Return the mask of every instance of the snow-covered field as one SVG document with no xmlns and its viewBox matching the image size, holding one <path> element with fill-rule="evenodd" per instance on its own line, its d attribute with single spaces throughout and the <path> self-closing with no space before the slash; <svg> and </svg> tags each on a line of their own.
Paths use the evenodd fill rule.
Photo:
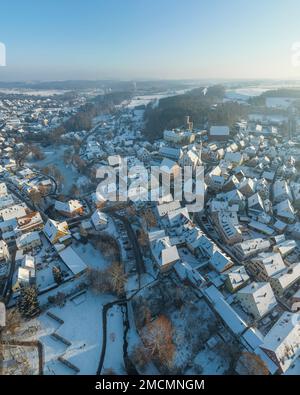
<svg viewBox="0 0 300 395">
<path fill-rule="evenodd" d="M 42 160 L 36 161 L 32 161 L 28 163 L 29 167 L 32 165 L 36 166 L 40 169 L 47 166 L 52 165 L 58 168 L 61 173 L 63 177 L 63 181 L 62 192 L 67 194 L 74 183 L 76 183 L 79 177 L 79 173 L 77 171 L 74 166 L 65 164 L 63 158 L 64 151 L 69 147 L 65 145 L 62 145 L 58 147 L 51 147 L 42 148 L 45 158 Z"/>
<path fill-rule="evenodd" d="M 47 312 L 42 313 L 39 317 L 31 321 L 23 322 L 16 335 L 12 336 L 16 339 L 28 340 L 40 340 L 44 348 L 44 374 L 75 374 L 75 372 L 58 360 L 58 357 L 62 357 L 77 367 L 81 371 L 77 374 L 95 374 L 97 370 L 102 346 L 102 309 L 103 305 L 114 300 L 113 296 L 108 294 L 96 295 L 88 291 L 73 299 L 69 299 L 63 307 L 52 307 L 49 311 L 64 321 L 63 325 L 47 315 Z M 118 373 L 123 373 L 123 326 L 122 313 L 119 308 L 109 310 L 108 327 L 108 336 L 107 351 L 105 361 L 105 368 L 115 368 Z M 51 336 L 54 332 L 72 344 L 69 346 Z"/>
<path fill-rule="evenodd" d="M 273 108 L 286 109 L 292 104 L 295 99 L 291 98 L 281 97 L 267 97 L 266 100 L 266 106 L 269 108 Z"/>
<path fill-rule="evenodd" d="M 128 102 L 127 105 L 128 108 L 132 109 L 138 106 L 145 105 L 150 104 L 148 103 L 152 102 L 154 106 L 158 105 L 160 99 L 177 95 L 180 95 L 185 93 L 189 91 L 191 89 L 183 89 L 181 90 L 180 90 L 164 92 L 152 95 L 140 95 L 135 97 Z"/>
<path fill-rule="evenodd" d="M 122 307 L 118 306 L 114 306 L 107 312 L 107 345 L 105 357 L 102 372 L 113 372 L 116 374 L 125 374 L 124 364 L 123 359 L 123 316 Z"/>
<path fill-rule="evenodd" d="M 289 119 L 286 116 L 278 114 L 274 114 L 270 115 L 266 114 L 249 114 L 249 120 L 254 121 L 265 121 L 277 123 L 285 122 Z"/>
<path fill-rule="evenodd" d="M 38 96 L 47 96 L 60 95 L 65 93 L 69 91 L 67 90 L 39 90 L 25 89 L 13 88 L 15 89 L 0 88 L 0 92 L 3 93 L 8 94 L 12 94 Z"/>
</svg>

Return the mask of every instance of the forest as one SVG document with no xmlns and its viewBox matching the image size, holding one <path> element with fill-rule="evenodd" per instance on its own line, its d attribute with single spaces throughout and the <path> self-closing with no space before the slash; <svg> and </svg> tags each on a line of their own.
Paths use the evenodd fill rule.
<svg viewBox="0 0 300 395">
<path fill-rule="evenodd" d="M 225 92 L 225 88 L 219 84 L 208 88 L 197 88 L 184 94 L 161 99 L 158 106 L 154 108 L 149 104 L 146 109 L 144 117 L 145 121 L 145 129 L 144 131 L 145 137 L 152 141 L 162 137 L 163 130 L 181 127 L 184 123 L 185 116 L 190 115 L 195 128 L 204 128 L 211 124 L 219 125 L 224 124 L 231 126 L 238 120 L 248 114 L 250 106 L 247 106 L 232 102 L 224 102 Z"/>
</svg>

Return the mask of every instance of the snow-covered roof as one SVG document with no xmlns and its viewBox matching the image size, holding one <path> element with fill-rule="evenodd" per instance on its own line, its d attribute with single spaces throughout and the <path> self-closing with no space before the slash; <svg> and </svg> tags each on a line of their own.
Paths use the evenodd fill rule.
<svg viewBox="0 0 300 395">
<path fill-rule="evenodd" d="M 267 334 L 264 339 L 263 345 L 259 346 L 264 350 L 271 351 L 276 356 L 276 360 L 279 367 L 280 367 L 284 373 L 291 365 L 300 354 L 300 329 L 299 314 L 293 314 L 285 311 L 279 319 Z"/>
<path fill-rule="evenodd" d="M 273 277 L 274 280 L 278 282 L 283 290 L 287 288 L 300 278 L 300 262 L 293 264 L 274 276 Z"/>
<path fill-rule="evenodd" d="M 231 260 L 219 251 L 215 251 L 213 255 L 210 260 L 210 263 L 213 268 L 218 272 L 221 273 L 227 269 L 230 265 L 232 266 L 233 264 Z"/>
<path fill-rule="evenodd" d="M 70 213 L 73 213 L 74 211 L 82 209 L 82 205 L 78 200 L 74 200 L 74 199 L 66 202 L 62 202 L 57 200 L 55 202 L 55 209 L 58 211 Z"/>
<path fill-rule="evenodd" d="M 59 250 L 59 255 L 63 261 L 69 268 L 73 273 L 75 275 L 79 274 L 87 269 L 87 265 L 85 263 L 81 258 L 74 250 L 71 246 L 70 246 L 60 251 Z"/>
<path fill-rule="evenodd" d="M 279 252 L 283 257 L 291 253 L 297 246 L 297 242 L 294 240 L 287 240 L 283 241 L 273 247 L 273 250 Z"/>
<path fill-rule="evenodd" d="M 97 227 L 99 225 L 106 225 L 108 222 L 108 218 L 106 214 L 99 210 L 96 210 L 91 217 L 91 219 L 95 227 Z"/>
<path fill-rule="evenodd" d="M 211 136 L 229 136 L 229 134 L 230 130 L 228 126 L 211 126 L 210 128 L 210 132 L 209 132 Z"/>
<path fill-rule="evenodd" d="M 10 220 L 10 219 L 22 217 L 26 215 L 26 211 L 23 205 L 21 205 L 17 204 L 19 205 L 14 205 L 0 210 L 0 215 L 3 219 L 4 221 L 6 220 Z"/>
<path fill-rule="evenodd" d="M 47 238 L 52 242 L 53 242 L 59 233 L 61 236 L 69 234 L 68 226 L 66 221 L 62 222 L 60 222 L 50 219 L 48 219 L 48 220 L 44 227 L 44 232 Z"/>
<path fill-rule="evenodd" d="M 177 248 L 176 246 L 171 246 L 170 240 L 168 236 L 163 238 L 154 240 L 154 241 L 151 245 L 152 251 L 157 263 L 160 267 L 163 267 L 168 265 L 172 263 L 174 263 L 180 259 Z"/>
<path fill-rule="evenodd" d="M 241 286 L 242 284 L 246 283 L 249 279 L 250 278 L 246 271 L 245 267 L 243 266 L 238 266 L 233 268 L 228 272 L 226 272 L 227 277 L 233 289 L 234 289 Z"/>
<path fill-rule="evenodd" d="M 225 300 L 223 296 L 214 285 L 212 285 L 204 291 L 207 296 L 213 304 L 215 309 L 220 316 L 227 325 L 235 334 L 239 335 L 245 331 L 248 327 L 246 323 L 237 313 Z"/>
<path fill-rule="evenodd" d="M 16 243 L 17 247 L 20 248 L 26 247 L 29 244 L 35 241 L 40 241 L 40 237 L 38 232 L 36 231 L 32 232 L 29 232 L 24 234 L 17 238 Z"/>
<path fill-rule="evenodd" d="M 172 211 L 173 211 L 181 207 L 180 202 L 176 200 L 172 201 L 171 202 L 158 205 L 157 206 L 157 210 L 160 217 L 161 217 Z"/>
</svg>

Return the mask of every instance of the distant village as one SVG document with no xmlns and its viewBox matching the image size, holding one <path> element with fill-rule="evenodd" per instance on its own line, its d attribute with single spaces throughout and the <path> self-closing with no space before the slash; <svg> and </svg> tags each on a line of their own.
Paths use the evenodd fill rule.
<svg viewBox="0 0 300 395">
<path fill-rule="evenodd" d="M 97 373 L 184 374 L 300 374 L 300 216 L 300 179 L 299 175 L 300 143 L 293 135 L 283 135 L 280 122 L 266 118 L 241 120 L 234 125 L 209 125 L 203 129 L 195 128 L 189 114 L 178 128 L 164 131 L 163 138 L 149 142 L 143 136 L 143 116 L 146 104 L 143 96 L 123 102 L 111 113 L 102 114 L 94 119 L 92 129 L 63 133 L 59 142 L 69 150 L 70 163 L 60 163 L 61 181 L 53 173 L 44 171 L 38 160 L 32 161 L 19 155 L 31 134 L 38 135 L 58 126 L 76 112 L 89 98 L 79 96 L 67 105 L 53 95 L 46 98 L 0 98 L 0 283 L 1 289 L 0 316 L 1 339 L 6 346 L 2 349 L 4 374 L 93 374 Z M 157 202 L 138 199 L 133 196 L 126 202 L 108 202 L 96 190 L 98 181 L 95 176 L 96 168 L 109 165 L 120 171 L 120 165 L 126 156 L 129 167 L 145 167 L 149 173 L 152 166 L 157 166 L 171 179 L 185 166 L 204 166 L 204 209 L 195 213 L 189 213 L 186 202 L 174 200 L 172 193 L 163 194 Z M 71 171 L 78 182 L 76 195 L 64 189 Z M 41 152 L 55 148 L 33 141 Z M 104 334 L 108 333 L 105 355 L 101 350 Z M 126 355 L 124 355 L 124 332 L 128 334 Z M 21 317 L 16 325 L 11 325 L 17 313 Z M 137 177 L 131 176 L 128 184 L 136 182 Z M 102 314 L 107 314 L 105 328 Z M 152 106 L 158 104 L 151 97 Z"/>
</svg>

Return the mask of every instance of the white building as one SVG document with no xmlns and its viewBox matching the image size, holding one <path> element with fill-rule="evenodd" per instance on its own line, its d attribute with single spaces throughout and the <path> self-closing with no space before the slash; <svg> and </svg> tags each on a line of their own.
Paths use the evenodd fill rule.
<svg viewBox="0 0 300 395">
<path fill-rule="evenodd" d="M 273 276 L 270 280 L 271 285 L 276 295 L 280 296 L 290 287 L 296 282 L 300 279 L 300 262 L 293 264 L 285 269 L 279 273 Z"/>
<path fill-rule="evenodd" d="M 249 263 L 247 267 L 251 272 L 257 281 L 269 281 L 271 277 L 283 271 L 286 267 L 280 253 L 269 252 L 271 253 L 261 253 L 256 256 Z"/>
<path fill-rule="evenodd" d="M 284 373 L 295 361 L 300 355 L 300 322 L 297 314 L 293 314 L 285 311 L 280 318 L 266 335 L 263 344 L 259 346 L 279 368 L 280 373 Z"/>
<path fill-rule="evenodd" d="M 237 244 L 233 247 L 235 251 L 236 256 L 241 260 L 245 260 L 257 255 L 258 253 L 266 251 L 270 248 L 271 244 L 269 240 L 261 238 L 256 238 L 254 239 L 246 240 L 242 242 Z"/>
<path fill-rule="evenodd" d="M 29 232 L 22 235 L 16 239 L 16 244 L 17 248 L 22 250 L 27 251 L 32 249 L 41 245 L 41 240 L 38 232 L 36 231 L 32 232 Z"/>
<path fill-rule="evenodd" d="M 99 210 L 96 210 L 93 214 L 91 218 L 91 220 L 96 230 L 102 230 L 106 228 L 108 224 L 108 219 L 107 215 Z"/>
</svg>

